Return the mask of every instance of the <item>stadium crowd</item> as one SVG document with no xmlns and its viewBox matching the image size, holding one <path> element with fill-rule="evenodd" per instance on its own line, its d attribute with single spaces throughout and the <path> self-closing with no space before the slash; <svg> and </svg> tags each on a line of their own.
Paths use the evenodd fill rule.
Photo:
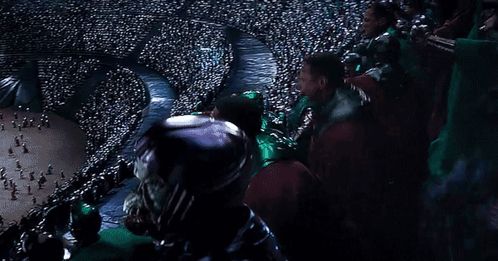
<svg viewBox="0 0 498 261">
<path fill-rule="evenodd" d="M 195 1 L 177 7 L 187 16 L 235 26 L 251 32 L 269 46 L 279 63 L 278 87 L 266 93 L 251 91 L 215 99 L 201 96 L 216 93 L 205 83 L 220 83 L 230 60 L 223 51 L 223 34 L 199 24 L 183 21 L 172 23 L 199 32 L 214 50 L 208 55 L 218 57 L 214 66 L 198 63 L 181 74 L 172 73 L 173 82 L 184 95 L 183 105 L 173 114 L 188 114 L 194 110 L 207 109 L 200 114 L 171 117 L 153 126 L 136 144 L 136 160 L 131 164 L 120 162 L 114 172 L 132 172 L 141 183 L 123 202 L 127 216 L 122 227 L 100 231 L 101 221 L 90 187 L 105 191 L 107 174 L 93 176 L 94 185 L 80 182 L 75 198 L 65 208 L 70 208 L 72 242 L 58 235 L 54 224 L 50 234 L 27 231 L 23 234 L 18 255 L 29 260 L 61 260 L 66 249 L 73 259 L 110 260 L 475 260 L 494 260 L 498 258 L 496 163 L 494 144 L 496 140 L 496 98 L 498 7 L 497 1 L 435 1 L 412 0 L 400 2 L 374 1 L 365 8 L 351 0 L 330 10 L 330 31 L 315 26 L 329 23 L 296 19 L 310 7 L 300 1 L 280 2 L 265 9 L 253 2 L 232 2 L 230 8 L 217 10 L 213 1 Z M 77 116 L 92 138 L 87 149 L 100 160 L 113 155 L 113 150 L 139 119 L 137 113 L 145 103 L 143 87 L 132 71 L 120 66 L 97 89 L 97 93 Z M 140 62 L 166 75 L 172 74 L 161 62 L 172 58 L 164 50 L 182 43 L 183 31 L 162 28 L 149 40 L 138 57 Z M 204 80 L 181 82 L 203 71 L 219 70 Z M 183 59 L 196 47 L 178 51 Z M 122 100 L 123 107 L 114 108 L 114 100 Z M 352 31 L 356 25 L 361 31 L 361 39 Z M 350 19 L 332 19 L 350 15 Z M 321 40 L 305 41 L 307 37 Z M 479 70 L 468 69 L 480 65 Z M 121 111 L 116 115 L 107 112 Z"/>
</svg>

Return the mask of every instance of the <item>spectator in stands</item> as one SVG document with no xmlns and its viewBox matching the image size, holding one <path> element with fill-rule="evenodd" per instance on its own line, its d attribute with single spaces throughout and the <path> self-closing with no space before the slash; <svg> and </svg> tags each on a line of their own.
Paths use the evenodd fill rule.
<svg viewBox="0 0 498 261">
<path fill-rule="evenodd" d="M 290 260 L 298 260 L 307 257 L 306 253 L 315 250 L 306 248 L 299 242 L 311 240 L 304 236 L 299 230 L 303 230 L 303 224 L 306 220 L 306 214 L 299 212 L 305 209 L 305 201 L 312 189 L 313 179 L 308 169 L 298 161 L 290 159 L 281 159 L 264 166 L 257 166 L 257 172 L 252 179 L 247 190 L 244 200 L 268 225 L 275 234 L 281 244 L 283 251 Z M 240 127 L 249 137 L 253 144 L 257 147 L 260 140 L 256 136 L 261 127 L 262 110 L 257 100 L 241 96 L 230 96 L 218 100 L 212 113 L 213 117 L 229 121 Z M 259 149 L 255 146 L 254 154 L 257 158 Z"/>
<path fill-rule="evenodd" d="M 125 223 L 127 227 L 136 233 L 148 233 L 159 242 L 159 260 L 284 260 L 270 230 L 242 201 L 250 176 L 251 161 L 248 140 L 241 130 L 231 123 L 200 116 L 181 116 L 167 119 L 148 130 L 136 145 L 137 157 L 135 164 L 135 174 L 141 181 L 138 191 L 129 195 L 125 201 L 124 207 L 128 215 Z"/>
<path fill-rule="evenodd" d="M 211 117 L 222 119 L 233 123 L 243 130 L 248 137 L 253 141 L 260 132 L 262 123 L 261 118 L 263 113 L 263 109 L 259 105 L 257 101 L 241 96 L 229 96 L 216 100 L 215 107 L 211 113 Z"/>
<path fill-rule="evenodd" d="M 323 238 L 318 242 L 313 242 L 316 246 L 318 252 L 327 256 L 332 261 L 335 257 L 339 260 L 369 260 L 376 257 L 374 241 L 380 242 L 381 235 L 375 232 L 372 224 L 376 224 L 381 215 L 379 201 L 380 194 L 383 178 L 379 175 L 382 164 L 375 156 L 380 156 L 376 142 L 381 142 L 382 137 L 376 130 L 376 126 L 369 114 L 365 97 L 360 90 L 355 90 L 345 86 L 343 81 L 344 73 L 344 66 L 335 55 L 327 53 L 320 53 L 307 57 L 301 70 L 299 85 L 301 93 L 317 104 L 317 115 L 314 125 L 314 131 L 309 158 L 311 172 L 320 181 L 322 188 L 321 193 L 312 204 L 319 205 L 313 209 L 320 209 L 321 214 L 312 216 L 317 227 L 312 226 L 309 230 L 314 232 L 318 238 Z"/>
<path fill-rule="evenodd" d="M 308 157 L 309 149 L 312 133 L 312 127 L 313 121 L 315 117 L 316 111 L 315 105 L 307 96 L 301 95 L 290 111 L 287 115 L 286 122 L 286 133 L 292 140 L 296 142 L 297 146 L 297 151 L 295 159 L 308 166 Z"/>
<path fill-rule="evenodd" d="M 256 175 L 262 167 L 262 161 L 256 138 L 261 131 L 261 126 L 262 122 L 261 118 L 264 110 L 259 105 L 257 101 L 246 97 L 233 95 L 233 96 L 224 97 L 217 100 L 213 109 L 210 114 L 211 117 L 231 122 L 241 128 L 248 137 L 250 142 L 250 153 L 254 160 L 252 161 L 251 176 Z"/>
<path fill-rule="evenodd" d="M 496 11 L 494 13 L 488 13 L 494 8 L 498 8 L 498 4 L 495 0 L 473 1 L 466 0 L 452 1 L 447 1 L 439 0 L 438 10 L 443 11 L 451 11 L 442 17 L 446 22 L 439 28 L 433 32 L 438 36 L 451 39 L 462 38 L 485 39 L 497 41 L 498 37 L 498 33 L 494 30 L 492 30 L 493 26 L 498 27 Z M 430 56 L 430 69 L 428 77 L 430 82 L 434 83 L 434 93 L 432 111 L 428 126 L 428 130 L 431 140 L 435 140 L 439 135 L 446 123 L 449 87 L 453 73 L 453 68 L 454 58 L 450 47 L 450 52 L 437 50 L 433 51 Z M 484 16 L 487 20 L 481 21 L 480 16 L 487 13 L 491 16 Z M 477 2 L 482 2 L 482 8 L 476 8 Z M 478 12 L 483 11 L 484 13 Z"/>
<path fill-rule="evenodd" d="M 370 99 L 373 115 L 378 122 L 386 139 L 384 155 L 390 163 L 385 166 L 385 171 L 387 183 L 383 190 L 385 198 L 382 200 L 386 207 L 386 220 L 391 220 L 393 230 L 391 242 L 399 242 L 399 246 L 392 245 L 391 249 L 396 249 L 398 258 L 406 255 L 412 255 L 413 247 L 409 246 L 415 242 L 420 190 L 427 175 L 427 155 L 428 141 L 426 133 L 427 112 L 429 106 L 425 100 L 423 86 L 420 81 L 414 80 L 416 73 L 409 76 L 404 69 L 410 67 L 400 65 L 400 57 L 407 54 L 401 52 L 400 41 L 388 33 L 384 33 L 369 42 L 368 47 L 367 57 L 374 66 L 361 75 L 346 79 L 346 83 L 363 90 Z M 399 233 L 402 227 L 411 229 L 405 229 L 404 233 Z M 404 59 L 413 63 L 413 59 Z M 393 227 L 400 225 L 398 229 Z"/>
<path fill-rule="evenodd" d="M 419 14 L 423 14 L 425 11 L 425 1 L 423 0 L 410 0 L 406 2 L 406 7 L 404 11 L 409 17 L 413 17 Z"/>
<path fill-rule="evenodd" d="M 365 12 L 364 15 L 362 27 L 364 36 L 371 39 L 376 37 L 385 32 L 389 29 L 389 27 L 393 26 L 395 22 L 395 16 L 391 9 L 390 10 L 390 5 L 384 4 L 385 3 L 373 2 Z"/>
<path fill-rule="evenodd" d="M 398 57 L 394 57 L 397 63 L 399 58 L 399 41 L 393 37 L 395 20 L 395 16 L 391 4 L 377 2 L 373 2 L 365 12 L 362 26 L 363 30 L 363 39 L 358 43 L 355 46 L 347 55 L 356 54 L 360 55 L 360 59 L 352 59 L 358 62 L 357 66 L 349 65 L 357 69 L 355 75 L 363 73 L 376 66 L 380 62 L 386 65 L 386 62 L 378 61 L 378 57 L 376 57 L 376 49 L 373 44 L 380 41 L 385 41 L 384 39 L 389 38 L 389 41 L 397 45 L 390 48 L 397 48 L 397 52 L 391 52 L 389 48 L 384 52 L 391 54 L 396 53 Z M 344 60 L 347 60 L 345 56 Z"/>
<path fill-rule="evenodd" d="M 314 115 L 314 104 L 305 96 L 300 96 L 288 113 L 282 113 L 277 114 L 267 111 L 262 114 L 262 121 L 261 132 L 257 137 L 258 145 L 262 154 L 264 154 L 263 162 L 263 166 L 267 166 L 273 162 L 284 159 L 289 161 L 289 159 L 298 161 L 307 166 L 308 149 L 312 131 L 312 122 Z M 259 108 L 264 112 L 265 102 L 264 97 L 260 92 L 254 91 L 247 91 L 239 95 L 246 97 L 255 101 L 259 104 Z"/>
</svg>

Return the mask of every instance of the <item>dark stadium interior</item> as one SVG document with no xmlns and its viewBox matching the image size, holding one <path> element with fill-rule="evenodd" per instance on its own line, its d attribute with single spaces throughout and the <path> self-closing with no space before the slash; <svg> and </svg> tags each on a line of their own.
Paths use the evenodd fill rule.
<svg viewBox="0 0 498 261">
<path fill-rule="evenodd" d="M 381 0 L 377 1 L 339 0 L 1 0 L 0 9 L 0 184 L 0 260 L 406 260 L 498 260 L 498 0 Z"/>
</svg>

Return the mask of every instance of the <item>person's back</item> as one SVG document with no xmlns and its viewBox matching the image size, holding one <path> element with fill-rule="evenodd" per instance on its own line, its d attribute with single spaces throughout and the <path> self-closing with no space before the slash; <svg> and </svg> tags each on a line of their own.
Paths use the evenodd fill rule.
<svg viewBox="0 0 498 261">
<path fill-rule="evenodd" d="M 382 169 L 381 153 L 379 147 L 382 136 L 373 122 L 365 121 L 362 114 L 328 123 L 314 136 L 310 152 L 310 169 L 320 182 L 322 188 L 320 189 L 324 213 L 328 213 L 328 219 L 335 223 L 331 225 L 332 233 L 323 236 L 333 243 L 323 246 L 336 252 L 332 255 L 347 260 L 370 260 L 375 257 L 377 246 L 374 244 L 380 242 L 381 235 L 377 233 L 376 228 L 380 227 L 382 213 L 381 204 L 382 188 L 385 183 L 385 178 L 380 170 Z"/>
<path fill-rule="evenodd" d="M 380 189 L 384 182 L 383 178 L 379 173 L 379 162 L 375 158 L 381 155 L 374 144 L 382 140 L 381 136 L 377 130 L 377 125 L 368 111 L 368 101 L 363 92 L 345 86 L 343 82 L 344 66 L 334 55 L 325 53 L 313 55 L 305 59 L 300 82 L 301 92 L 317 104 L 318 112 L 314 125 L 314 131 L 309 156 L 310 172 L 318 179 L 320 186 L 313 196 L 314 200 L 310 202 L 310 216 L 315 220 L 310 220 L 310 225 L 308 231 L 312 231 L 319 240 L 313 240 L 316 247 L 316 252 L 331 258 L 339 258 L 343 260 L 367 260 L 375 256 L 375 226 L 381 215 L 381 209 L 379 205 Z"/>
<path fill-rule="evenodd" d="M 292 260 L 301 252 L 310 251 L 304 248 L 300 242 L 307 240 L 300 232 L 299 228 L 305 220 L 297 218 L 302 208 L 303 199 L 310 190 L 313 180 L 306 166 L 296 160 L 287 158 L 280 150 L 284 146 L 279 146 L 273 141 L 284 138 L 273 132 L 266 132 L 267 129 L 258 134 L 261 123 L 262 111 L 257 109 L 257 103 L 245 97 L 232 96 L 219 99 L 216 103 L 213 117 L 230 121 L 247 133 L 253 145 L 257 145 L 252 152 L 255 159 L 264 154 L 266 160 L 256 162 L 256 167 L 248 188 L 245 194 L 244 202 L 259 216 L 263 219 L 274 233 L 282 247 L 282 251 Z"/>
<path fill-rule="evenodd" d="M 277 238 L 282 248 L 283 253 L 291 260 L 303 260 L 310 257 L 309 252 L 314 252 L 313 247 L 307 248 L 305 243 L 310 241 L 309 236 L 315 236 L 311 234 L 305 235 L 305 229 L 309 218 L 311 218 L 306 211 L 308 199 L 311 197 L 316 183 L 308 169 L 302 163 L 292 160 L 282 160 L 273 163 L 262 169 L 251 181 L 245 195 L 244 202 L 254 210 L 268 225 Z"/>
</svg>

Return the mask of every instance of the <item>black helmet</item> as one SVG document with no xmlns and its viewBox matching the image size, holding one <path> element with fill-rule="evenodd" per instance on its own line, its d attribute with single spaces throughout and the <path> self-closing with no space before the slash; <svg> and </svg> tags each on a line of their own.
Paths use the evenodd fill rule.
<svg viewBox="0 0 498 261">
<path fill-rule="evenodd" d="M 129 195 L 125 201 L 124 208 L 128 215 L 126 222 L 127 227 L 132 231 L 141 234 L 148 231 L 155 238 L 164 238 L 165 234 L 178 233 L 187 225 L 205 212 L 241 203 L 249 178 L 248 171 L 249 165 L 248 140 L 243 132 L 232 123 L 216 120 L 210 117 L 189 115 L 170 118 L 157 124 L 147 131 L 142 138 L 137 141 L 134 173 L 141 181 L 138 191 Z"/>
</svg>

